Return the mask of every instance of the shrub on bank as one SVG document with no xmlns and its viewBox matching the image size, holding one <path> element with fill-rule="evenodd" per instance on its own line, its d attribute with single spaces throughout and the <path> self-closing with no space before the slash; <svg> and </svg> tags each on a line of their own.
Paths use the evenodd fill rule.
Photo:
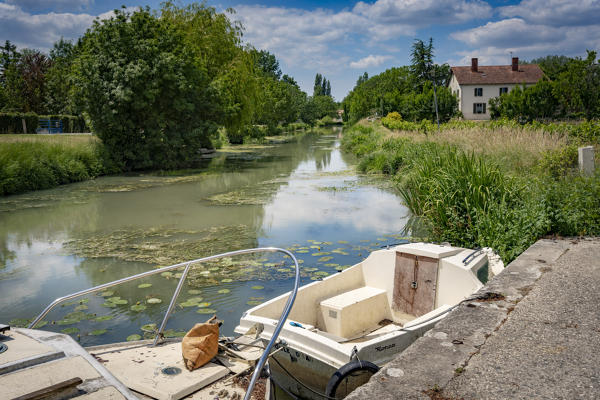
<svg viewBox="0 0 600 400">
<path fill-rule="evenodd" d="M 39 120 L 50 119 L 62 121 L 63 127 L 63 133 L 80 133 L 89 131 L 82 116 L 64 115 L 60 114 L 52 115 L 40 115 L 33 113 L 20 113 L 2 112 L 0 115 L 0 134 L 18 134 L 23 133 L 23 121 L 25 119 L 26 133 L 31 134 L 35 134 L 39 124 Z"/>
<path fill-rule="evenodd" d="M 91 179 L 103 173 L 106 169 L 101 148 L 97 143 L 90 143 L 73 146 L 67 146 L 55 143 L 25 142 L 0 143 L 0 195 L 6 195 L 20 193 L 33 190 L 46 189 L 63 184 Z"/>
<path fill-rule="evenodd" d="M 548 234 L 564 236 L 600 234 L 600 173 L 593 177 L 581 177 L 570 172 L 575 146 L 569 145 L 544 155 L 540 161 L 540 168 L 531 171 L 529 176 L 516 176 L 485 155 L 464 151 L 456 145 L 442 144 L 431 141 L 415 141 L 407 137 L 388 137 L 369 126 L 356 125 L 344 132 L 342 144 L 344 150 L 359 156 L 359 169 L 365 172 L 378 172 L 394 175 L 403 200 L 414 216 L 412 228 L 424 229 L 432 241 L 448 241 L 456 245 L 467 247 L 493 247 L 506 262 L 510 262 L 538 239 Z"/>
</svg>

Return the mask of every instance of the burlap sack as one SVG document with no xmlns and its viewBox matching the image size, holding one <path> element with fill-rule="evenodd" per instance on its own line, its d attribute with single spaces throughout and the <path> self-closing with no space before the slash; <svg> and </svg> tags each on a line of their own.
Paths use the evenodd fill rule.
<svg viewBox="0 0 600 400">
<path fill-rule="evenodd" d="M 187 369 L 191 371 L 201 367 L 210 361 L 218 352 L 219 324 L 207 322 L 196 324 L 185 336 L 182 341 L 182 355 Z"/>
</svg>

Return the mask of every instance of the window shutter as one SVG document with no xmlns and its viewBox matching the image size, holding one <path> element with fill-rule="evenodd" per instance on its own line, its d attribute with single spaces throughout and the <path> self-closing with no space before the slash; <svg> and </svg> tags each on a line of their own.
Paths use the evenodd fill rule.
<svg viewBox="0 0 600 400">
<path fill-rule="evenodd" d="M 477 113 L 476 112 L 476 103 L 473 103 L 473 114 Z"/>
<path fill-rule="evenodd" d="M 478 96 L 478 92 L 477 94 L 478 89 L 476 88 L 474 88 L 474 95 L 475 97 Z"/>
<path fill-rule="evenodd" d="M 485 114 L 486 112 L 486 103 L 483 103 L 483 112 L 481 113 Z"/>
</svg>

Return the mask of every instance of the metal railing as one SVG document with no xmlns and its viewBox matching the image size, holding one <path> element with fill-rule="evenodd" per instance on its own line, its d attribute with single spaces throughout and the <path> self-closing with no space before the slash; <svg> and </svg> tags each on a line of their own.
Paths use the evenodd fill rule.
<svg viewBox="0 0 600 400">
<path fill-rule="evenodd" d="M 158 340 L 163 337 L 163 331 L 175 305 L 191 266 L 220 258 L 260 252 L 280 252 L 290 257 L 295 266 L 295 277 L 294 288 L 285 305 L 272 337 L 257 364 L 244 398 L 245 400 L 250 399 L 251 394 L 257 380 L 275 342 L 290 312 L 296 297 L 299 286 L 300 278 L 300 271 L 298 262 L 294 255 L 289 251 L 284 249 L 272 247 L 266 247 L 264 248 L 255 248 L 239 250 L 215 255 L 160 268 L 127 277 L 80 291 L 58 298 L 48 305 L 31 323 L 28 328 L 33 329 L 51 310 L 64 301 L 119 285 L 128 282 L 149 276 L 169 271 L 178 268 L 185 267 L 161 324 L 153 342 L 153 346 L 157 344 Z"/>
</svg>

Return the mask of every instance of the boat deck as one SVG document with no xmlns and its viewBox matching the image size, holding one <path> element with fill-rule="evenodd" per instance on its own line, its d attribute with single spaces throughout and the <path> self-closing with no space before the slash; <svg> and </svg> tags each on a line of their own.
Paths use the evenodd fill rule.
<svg viewBox="0 0 600 400">
<path fill-rule="evenodd" d="M 58 398 L 91 399 L 125 399 L 132 400 L 138 398 L 68 335 L 28 329 L 10 329 L 0 336 L 1 343 L 6 346 L 6 350 L 0 354 L 0 397 L 14 399 Z"/>
</svg>

